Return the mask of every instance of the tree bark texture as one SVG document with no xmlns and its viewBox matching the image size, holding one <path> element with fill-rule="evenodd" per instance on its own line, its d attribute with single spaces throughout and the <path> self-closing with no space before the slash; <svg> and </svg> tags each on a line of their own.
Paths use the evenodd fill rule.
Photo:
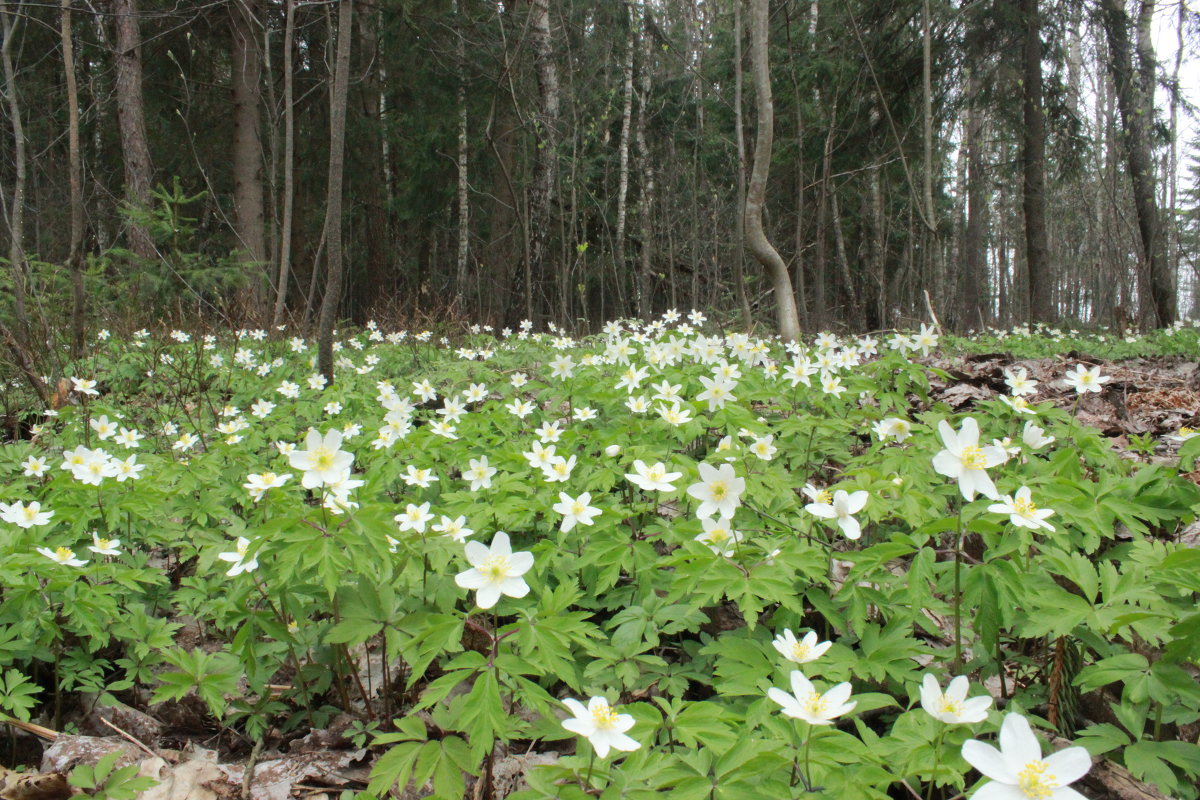
<svg viewBox="0 0 1200 800">
<path fill-rule="evenodd" d="M 24 214 L 26 202 L 27 168 L 27 155 L 20 103 L 17 95 L 15 73 L 12 57 L 12 47 L 19 18 L 6 4 L 0 11 L 0 21 L 2 25 L 3 41 L 0 45 L 0 58 L 3 62 L 5 102 L 8 107 L 13 134 L 14 185 L 8 223 L 10 236 L 9 249 L 9 263 L 13 287 L 13 308 L 16 325 L 15 342 L 17 347 L 29 347 L 31 328 L 27 310 L 26 263 L 24 247 Z"/>
<path fill-rule="evenodd" d="M 353 0 L 339 0 L 336 55 L 330 103 L 330 142 L 325 227 L 327 246 L 327 270 L 325 290 L 320 309 L 318 339 L 318 359 L 320 371 L 331 384 L 334 378 L 333 353 L 333 332 L 341 299 L 343 279 L 342 196 L 344 169 L 346 116 L 348 101 L 351 43 L 353 36 Z"/>
<path fill-rule="evenodd" d="M 634 56 L 636 30 L 634 15 L 634 8 L 631 0 L 625 2 L 627 23 L 625 60 L 622 66 L 622 115 L 620 135 L 618 146 L 618 180 L 616 204 L 615 236 L 615 258 L 614 273 L 619 276 L 625 275 L 627 270 L 626 257 L 626 235 L 629 174 L 629 148 L 632 123 Z"/>
<path fill-rule="evenodd" d="M 1103 22 L 1109 47 L 1109 69 L 1113 79 L 1117 104 L 1122 123 L 1122 138 L 1131 181 L 1141 247 L 1139 276 L 1145 274 L 1147 279 L 1139 284 L 1139 303 L 1144 310 L 1141 316 L 1146 324 L 1159 327 L 1172 324 L 1177 316 L 1174 283 L 1164 254 L 1163 237 L 1159 234 L 1149 128 L 1150 120 L 1145 112 L 1148 94 L 1152 97 L 1153 86 L 1143 86 L 1141 77 L 1134 71 L 1130 42 L 1130 26 L 1123 0 L 1103 0 L 1101 8 Z M 1142 57 L 1153 60 L 1152 51 Z M 1149 293 L 1141 291 L 1148 282 Z"/>
<path fill-rule="evenodd" d="M 967 219 L 964 233 L 963 252 L 962 310 L 964 327 L 980 329 L 984 324 L 984 313 L 982 293 L 986 285 L 986 237 L 985 219 L 988 199 L 988 187 L 983 155 L 983 112 L 978 106 L 969 105 L 966 112 L 964 145 L 967 152 Z M 968 104 L 978 95 L 979 80 L 972 71 L 968 77 Z"/>
<path fill-rule="evenodd" d="M 283 166 L 284 182 L 279 254 L 278 278 L 276 282 L 272 325 L 277 326 L 283 323 L 291 268 L 291 253 L 295 192 L 295 117 L 293 51 L 295 32 L 295 10 L 296 0 L 286 0 L 284 41 L 283 46 L 284 95 L 283 106 L 284 136 L 284 162 Z"/>
<path fill-rule="evenodd" d="M 68 266 L 71 274 L 72 292 L 71 331 L 71 359 L 77 359 L 83 352 L 85 298 L 83 275 L 83 254 L 82 250 L 84 218 L 78 91 L 74 53 L 72 14 L 69 0 L 62 0 L 60 10 L 60 32 L 68 110 L 68 172 L 70 219 Z"/>
<path fill-rule="evenodd" d="M 636 308 L 638 317 L 648 321 L 653 313 L 652 302 L 652 262 L 654 247 L 652 224 L 652 214 L 655 201 L 655 169 L 649 153 L 646 135 L 648 110 L 651 86 L 651 56 L 648 20 L 649 9 L 642 7 L 642 67 L 640 75 L 638 98 L 638 119 L 635 136 L 639 158 L 640 188 L 639 194 L 640 252 L 639 266 L 636 277 L 637 285 Z"/>
<path fill-rule="evenodd" d="M 144 209 L 149 205 L 153 171 L 146 129 L 142 85 L 143 76 L 141 56 L 140 26 L 138 16 L 137 0 L 113 0 L 113 10 L 116 35 L 116 86 L 117 110 L 124 169 L 126 200 L 136 207 Z M 147 228 L 130 220 L 127 228 L 130 249 L 139 257 L 148 260 L 156 257 L 156 249 Z"/>
<path fill-rule="evenodd" d="M 1045 216 L 1045 129 L 1043 109 L 1041 25 L 1037 0 L 1019 0 L 1020 20 L 1024 27 L 1023 48 L 1023 119 L 1024 123 L 1022 157 L 1023 181 L 1023 202 L 1030 320 L 1034 322 L 1053 322 L 1054 313 Z"/>
<path fill-rule="evenodd" d="M 243 256 L 243 269 L 249 279 L 247 304 L 255 315 L 263 313 L 268 294 L 267 260 L 264 209 L 264 171 L 261 135 L 262 66 L 260 9 L 257 0 L 232 0 L 229 7 L 231 42 L 231 97 L 233 110 L 231 152 L 231 163 L 233 178 L 234 224 L 238 247 Z"/>
<path fill-rule="evenodd" d="M 767 238 L 763 228 L 763 209 L 773 143 L 773 128 L 774 114 L 768 60 L 768 0 L 750 0 L 750 34 L 751 62 L 757 109 L 757 131 L 753 163 L 745 203 L 746 247 L 766 270 L 774 288 L 778 333 L 787 341 L 798 341 L 800 333 L 796 302 L 786 264 Z"/>
</svg>

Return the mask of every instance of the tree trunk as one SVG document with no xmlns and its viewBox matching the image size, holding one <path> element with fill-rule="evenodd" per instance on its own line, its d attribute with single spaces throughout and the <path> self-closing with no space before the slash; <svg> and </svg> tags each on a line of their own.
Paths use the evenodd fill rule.
<svg viewBox="0 0 1200 800">
<path fill-rule="evenodd" d="M 1159 236 L 1149 129 L 1150 120 L 1146 110 L 1153 98 L 1153 85 L 1146 86 L 1134 71 L 1129 38 L 1129 22 L 1123 0 L 1102 0 L 1102 17 L 1110 50 L 1109 67 L 1116 91 L 1116 100 L 1122 123 L 1125 154 L 1131 181 L 1141 247 L 1139 275 L 1147 274 L 1149 289 L 1149 296 L 1139 288 L 1140 304 L 1146 309 L 1142 315 L 1143 321 L 1155 327 L 1173 324 L 1176 316 L 1176 303 L 1173 281 L 1163 251 L 1163 237 Z M 1139 44 L 1143 80 L 1147 71 L 1154 76 L 1153 53 L 1147 44 Z"/>
<path fill-rule="evenodd" d="M 765 235 L 762 218 L 773 143 L 773 120 L 774 114 L 768 60 L 768 0 L 750 0 L 750 31 L 751 61 L 757 108 L 757 132 L 753 164 L 745 202 L 745 220 L 747 247 L 768 273 L 774 288 L 779 334 L 787 341 L 798 341 L 800 333 L 798 315 L 791 280 L 785 263 Z"/>
<path fill-rule="evenodd" d="M 742 314 L 744 328 L 748 331 L 752 328 L 753 320 L 745 283 L 744 254 L 746 247 L 746 151 L 743 116 L 743 72 L 741 7 L 743 0 L 732 0 L 734 13 L 734 116 L 737 163 L 737 183 L 738 203 L 736 229 L 737 240 L 734 257 L 734 271 L 735 295 Z"/>
<path fill-rule="evenodd" d="M 638 317 L 648 321 L 653 313 L 651 291 L 652 261 L 654 246 L 652 224 L 652 213 L 655 200 L 655 170 L 649 154 L 646 138 L 646 130 L 649 98 L 651 86 L 650 67 L 651 55 L 647 16 L 643 16 L 642 35 L 642 66 L 638 96 L 639 111 L 635 137 L 638 151 L 640 177 L 639 204 L 640 236 L 640 260 L 637 278 L 637 292 L 636 305 Z M 642 8 L 643 15 L 649 15 L 649 10 Z"/>
<path fill-rule="evenodd" d="M 142 88 L 142 74 L 140 28 L 138 19 L 137 0 L 112 0 L 116 34 L 116 97 L 121 146 L 124 165 L 125 193 L 127 202 L 140 209 L 149 207 L 153 171 L 146 130 Z M 149 232 L 145 226 L 128 221 L 128 236 L 130 249 L 139 257 L 148 260 L 156 257 L 156 249 Z"/>
<path fill-rule="evenodd" d="M 320 310 L 318 337 L 318 359 L 320 371 L 331 384 L 334 378 L 333 357 L 333 329 L 336 322 L 342 291 L 343 275 L 342 196 L 345 149 L 345 135 L 350 65 L 351 42 L 353 35 L 353 0 L 339 0 L 336 55 L 330 102 L 330 142 L 325 227 L 327 246 L 327 272 L 325 290 Z"/>
<path fill-rule="evenodd" d="M 262 66 L 260 9 L 257 0 L 232 0 L 229 7 L 231 40 L 231 93 L 233 110 L 231 152 L 233 183 L 234 226 L 239 248 L 244 257 L 243 270 L 250 277 L 246 309 L 256 316 L 263 313 L 269 284 L 266 271 L 267 263 L 264 211 L 263 154 L 260 125 Z"/>
<path fill-rule="evenodd" d="M 1023 176 L 1023 201 L 1030 320 L 1036 322 L 1054 322 L 1054 311 L 1045 219 L 1045 142 L 1041 61 L 1042 51 L 1038 0 L 1020 0 L 1021 21 L 1024 26 L 1023 105 L 1024 136 L 1022 154 Z"/>
<path fill-rule="evenodd" d="M 5 97 L 14 137 L 14 186 L 8 223 L 10 235 L 9 258 L 13 289 L 14 317 L 17 325 L 13 346 L 15 350 L 30 347 L 31 328 L 26 305 L 26 259 L 23 247 L 25 198 L 27 177 L 27 156 L 20 104 L 16 93 L 15 72 L 12 59 L 12 46 L 19 18 L 16 12 L 20 9 L 11 10 L 7 4 L 0 11 L 0 24 L 2 24 L 3 42 L 0 46 L 0 58 L 3 62 Z"/>
<path fill-rule="evenodd" d="M 362 221 L 365 228 L 366 255 L 348 277 L 351 317 L 356 324 L 365 324 L 375 304 L 382 298 L 390 298 L 395 292 L 395 283 L 388 265 L 392 249 L 384 191 L 386 182 L 368 179 L 357 186 L 356 192 L 363 208 Z M 359 168 L 368 170 L 385 161 L 384 143 L 385 139 L 382 100 L 385 84 L 382 72 L 384 62 L 380 37 L 380 4 L 373 2 L 361 2 L 356 15 L 361 43 L 358 56 L 361 66 L 354 70 L 354 75 L 360 75 L 361 106 L 364 122 L 358 144 L 351 152 L 367 154 L 359 163 Z"/>
<path fill-rule="evenodd" d="M 536 321 L 545 305 L 550 208 L 557 163 L 557 130 L 560 100 L 558 73 L 553 54 L 550 24 L 550 0 L 531 0 L 529 40 L 534 54 L 539 100 L 539 106 L 536 118 L 536 153 L 529 199 L 529 251 L 527 271 L 517 268 L 510 303 L 510 322 L 514 320 L 515 302 L 523 301 L 525 317 Z"/>
<path fill-rule="evenodd" d="M 616 200 L 615 241 L 614 245 L 615 257 L 614 272 L 622 281 L 627 271 L 626 251 L 627 202 L 629 177 L 629 147 L 632 127 L 633 83 L 635 35 L 634 8 L 630 0 L 625 1 L 627 27 L 625 61 L 622 67 L 622 116 L 620 136 L 618 147 L 618 192 Z"/>
<path fill-rule="evenodd" d="M 456 74 L 457 145 L 456 160 L 457 186 L 457 246 L 455 264 L 455 290 L 461 313 L 464 294 L 466 288 L 469 253 L 469 218 L 468 128 L 465 41 L 466 32 L 458 0 L 452 0 L 452 11 L 455 19 L 456 53 Z"/>
<path fill-rule="evenodd" d="M 284 178 L 283 201 L 279 253 L 279 267 L 272 322 L 275 327 L 282 323 L 285 311 L 291 264 L 291 253 L 295 192 L 295 134 L 293 48 L 295 33 L 295 0 L 286 0 L 283 60 L 284 95 L 283 106 L 284 130 Z"/>
<path fill-rule="evenodd" d="M 70 231 L 68 265 L 70 270 L 72 287 L 71 336 L 71 359 L 78 359 L 82 354 L 84 341 L 84 320 L 85 300 L 82 245 L 83 239 L 84 213 L 82 186 L 82 167 L 78 97 L 73 41 L 71 0 L 62 0 L 60 12 L 60 35 L 63 57 L 68 110 L 68 156 L 70 220 Z"/>
<path fill-rule="evenodd" d="M 984 310 L 981 294 L 986 284 L 986 238 L 985 217 L 987 209 L 988 188 L 983 157 L 983 114 L 979 106 L 972 104 L 979 93 L 979 80 L 973 69 L 968 76 L 967 102 L 964 143 L 967 156 L 967 218 L 963 244 L 963 323 L 966 328 L 983 328 Z"/>
</svg>

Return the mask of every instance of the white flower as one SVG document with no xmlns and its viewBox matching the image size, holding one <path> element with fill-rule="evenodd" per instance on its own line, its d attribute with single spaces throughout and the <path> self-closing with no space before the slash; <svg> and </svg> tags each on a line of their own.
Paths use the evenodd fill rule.
<svg viewBox="0 0 1200 800">
<path fill-rule="evenodd" d="M 1028 401 L 1024 397 L 1018 396 L 1010 397 L 1006 395 L 1001 395 L 1000 400 L 1016 412 L 1020 414 L 1036 415 L 1037 411 L 1029 405 Z"/>
<path fill-rule="evenodd" d="M 732 517 L 740 502 L 740 495 L 745 489 L 745 479 L 737 477 L 732 466 L 725 463 L 716 468 L 706 463 L 700 463 L 698 467 L 700 481 L 688 487 L 687 494 L 701 503 L 695 514 L 701 518 L 707 518 L 719 513 L 723 517 Z"/>
<path fill-rule="evenodd" d="M 303 471 L 302 484 L 304 488 L 311 489 L 335 482 L 350 468 L 354 460 L 354 454 L 340 450 L 343 439 L 343 433 L 336 429 L 329 430 L 324 436 L 314 429 L 309 429 L 305 442 L 306 450 L 297 449 L 288 454 L 289 461 L 292 468 Z"/>
<path fill-rule="evenodd" d="M 424 533 L 428 522 L 434 517 L 429 511 L 430 503 L 426 502 L 420 505 L 407 504 L 405 512 L 395 515 L 394 519 L 399 525 L 400 531 L 415 531 L 419 533 Z"/>
<path fill-rule="evenodd" d="M 625 734 L 634 724 L 634 718 L 627 714 L 618 714 L 602 696 L 590 698 L 587 708 L 579 701 L 568 697 L 562 701 L 575 716 L 562 722 L 562 726 L 567 730 L 587 738 L 595 750 L 598 757 L 605 758 L 611 749 L 627 752 L 640 748 L 641 744 Z"/>
<path fill-rule="evenodd" d="M 1098 393 L 1102 391 L 1103 384 L 1111 380 L 1111 376 L 1101 376 L 1099 366 L 1089 368 L 1082 364 L 1077 364 L 1073 370 L 1068 370 L 1064 376 L 1064 381 L 1080 395 L 1089 392 Z"/>
<path fill-rule="evenodd" d="M 963 496 L 970 503 L 978 492 L 993 500 L 999 500 L 999 494 L 985 469 L 1001 464 L 1007 460 L 1008 454 L 1000 448 L 994 446 L 978 447 L 979 431 L 977 420 L 968 416 L 963 422 L 961 429 L 956 433 L 946 420 L 939 421 L 938 430 L 946 449 L 936 454 L 932 461 L 935 470 L 944 476 L 957 479 Z"/>
<path fill-rule="evenodd" d="M 696 541 L 706 544 L 716 554 L 728 558 L 732 558 L 736 551 L 736 545 L 742 541 L 742 534 L 731 527 L 732 522 L 731 518 L 722 516 L 718 519 L 712 518 L 705 518 L 701 520 L 703 532 L 695 537 Z"/>
<path fill-rule="evenodd" d="M 97 384 L 96 380 L 73 377 L 73 375 L 70 379 L 73 385 L 73 391 L 86 396 L 98 396 L 99 392 L 95 388 Z"/>
<path fill-rule="evenodd" d="M 459 543 L 463 543 L 467 537 L 472 535 L 474 531 L 466 526 L 466 517 L 461 515 L 454 519 L 449 518 L 448 516 L 442 515 L 439 522 L 432 526 L 433 530 Z"/>
<path fill-rule="evenodd" d="M 660 461 L 648 467 L 641 459 L 633 461 L 633 468 L 636 474 L 627 473 L 624 477 L 645 491 L 673 492 L 676 487 L 671 483 L 682 476 L 682 472 L 667 472 L 664 464 Z"/>
<path fill-rule="evenodd" d="M 851 711 L 856 706 L 857 702 L 847 702 L 852 692 L 851 684 L 847 682 L 840 683 L 823 694 L 816 691 L 812 683 L 797 669 L 790 672 L 792 695 L 774 687 L 768 688 L 768 697 L 782 707 L 782 713 L 788 716 L 803 720 L 813 725 L 830 725 L 833 719 Z"/>
<path fill-rule="evenodd" d="M 115 423 L 109 420 L 106 414 L 88 421 L 90 426 L 96 433 L 101 440 L 106 440 L 114 436 L 117 432 L 117 427 Z"/>
<path fill-rule="evenodd" d="M 109 539 L 104 537 L 100 537 L 96 531 L 92 533 L 93 544 L 87 547 L 91 552 L 102 555 L 117 555 L 121 552 L 117 549 L 121 543 L 119 539 Z"/>
<path fill-rule="evenodd" d="M 576 455 L 571 455 L 568 460 L 558 455 L 554 457 L 547 463 L 542 466 L 544 480 L 548 482 L 565 482 L 570 477 L 577 460 Z"/>
<path fill-rule="evenodd" d="M 1030 488 L 1023 486 L 1012 496 L 1006 495 L 1000 498 L 1000 503 L 989 505 L 988 512 L 1010 515 L 1010 521 L 1013 525 L 1033 529 L 1043 528 L 1052 532 L 1056 529 L 1044 520 L 1055 512 L 1050 509 L 1039 509 L 1032 500 Z"/>
<path fill-rule="evenodd" d="M 508 533 L 498 531 L 489 547 L 473 540 L 465 544 L 465 556 L 473 568 L 456 574 L 455 581 L 459 587 L 476 591 L 476 603 L 480 609 L 491 609 L 498 601 L 501 595 L 520 598 L 528 594 L 529 586 L 521 576 L 533 567 L 533 555 L 528 551 L 512 552 Z"/>
<path fill-rule="evenodd" d="M 959 675 L 951 680 L 944 693 L 933 674 L 926 673 L 923 678 L 920 694 L 920 701 L 923 709 L 936 719 L 948 724 L 975 723 L 983 721 L 992 702 L 992 697 L 985 695 L 967 698 L 969 686 L 968 677 Z"/>
<path fill-rule="evenodd" d="M 0 503 L 0 520 L 28 529 L 36 525 L 47 525 L 55 511 L 42 511 L 40 502 L 32 501 L 26 506 L 21 500 L 11 504 Z"/>
<path fill-rule="evenodd" d="M 21 465 L 24 476 L 43 477 L 47 468 L 46 457 L 30 455 Z"/>
<path fill-rule="evenodd" d="M 405 473 L 401 475 L 402 480 L 408 485 L 423 488 L 428 488 L 430 484 L 440 479 L 433 473 L 431 468 L 417 468 L 412 465 L 407 465 Z"/>
<path fill-rule="evenodd" d="M 1044 435 L 1044 429 L 1030 422 L 1026 422 L 1022 435 L 1022 441 L 1025 446 L 1031 450 L 1037 450 L 1055 441 L 1055 437 L 1051 436 L 1048 437 Z"/>
<path fill-rule="evenodd" d="M 471 482 L 471 492 L 477 491 L 482 488 L 484 489 L 491 488 L 491 479 L 497 473 L 497 469 L 489 465 L 487 455 L 482 455 L 479 459 L 469 459 L 469 468 L 463 473 L 462 477 Z"/>
<path fill-rule="evenodd" d="M 607 456 L 611 458 L 617 457 L 621 452 L 621 446 L 616 444 L 612 444 L 607 446 L 604 451 Z"/>
<path fill-rule="evenodd" d="M 776 636 L 772 643 L 781 655 L 788 660 L 798 664 L 808 663 L 814 661 L 826 652 L 832 645 L 831 641 L 818 642 L 818 637 L 815 631 L 809 631 L 801 640 L 797 640 L 791 630 L 785 628 L 782 634 Z"/>
<path fill-rule="evenodd" d="M 861 535 L 861 525 L 852 515 L 864 509 L 869 494 L 864 489 L 851 493 L 839 489 L 833 495 L 831 502 L 814 502 L 806 505 L 805 510 L 817 517 L 825 519 L 833 519 L 848 539 L 857 540 Z"/>
<path fill-rule="evenodd" d="M 1019 397 L 1036 393 L 1038 381 L 1028 378 L 1026 368 L 1019 367 L 1011 370 L 1007 369 L 1004 370 L 1005 382 L 1010 388 L 1012 395 Z"/>
<path fill-rule="evenodd" d="M 588 526 L 594 525 L 594 517 L 602 513 L 600 509 L 590 505 L 591 494 L 587 492 L 582 493 L 576 499 L 561 491 L 559 495 L 560 502 L 553 506 L 553 510 L 563 516 L 560 530 L 567 533 L 577 524 Z"/>
<path fill-rule="evenodd" d="M 902 442 L 911 435 L 912 424 L 906 419 L 895 417 L 890 417 L 877 421 L 873 426 L 873 431 L 880 440 L 884 441 L 889 438 L 893 438 L 898 442 Z"/>
<path fill-rule="evenodd" d="M 247 561 L 247 552 L 252 540 L 239 536 L 236 543 L 236 549 L 232 552 L 219 553 L 217 557 L 221 560 L 232 563 L 231 568 L 226 572 L 226 576 L 234 576 L 255 570 L 258 566 L 257 556 Z"/>
<path fill-rule="evenodd" d="M 273 472 L 267 472 L 260 474 L 248 474 L 247 481 L 243 486 L 248 492 L 252 500 L 258 502 L 268 489 L 284 485 L 292 476 L 290 473 L 277 474 Z"/>
<path fill-rule="evenodd" d="M 754 441 L 749 447 L 750 452 L 762 460 L 767 461 L 771 460 L 778 449 L 773 443 L 774 438 L 773 435 L 755 436 Z"/>
<path fill-rule="evenodd" d="M 973 800 L 1086 800 L 1083 795 L 1067 786 L 1084 776 L 1091 768 L 1091 758 L 1085 748 L 1078 746 L 1069 747 L 1042 758 L 1040 744 L 1025 717 L 1013 712 L 1004 717 L 999 736 L 1000 749 L 972 738 L 963 744 L 961 753 L 964 759 L 992 782 L 983 786 L 974 793 Z"/>
<path fill-rule="evenodd" d="M 707 401 L 709 412 L 724 408 L 726 402 L 738 399 L 731 393 L 735 386 L 733 382 L 721 376 L 711 378 L 701 376 L 699 380 L 706 388 L 696 397 L 697 401 Z"/>
<path fill-rule="evenodd" d="M 46 547 L 40 547 L 36 548 L 39 553 L 52 560 L 60 564 L 78 567 L 83 566 L 88 562 L 85 560 L 78 559 L 74 551 L 64 546 L 60 546 L 53 550 Z"/>
<path fill-rule="evenodd" d="M 128 479 L 140 479 L 142 471 L 146 468 L 146 464 L 138 464 L 136 454 L 130 456 L 124 460 L 112 459 L 109 463 L 114 472 L 114 476 L 118 482 L 123 482 Z"/>
</svg>

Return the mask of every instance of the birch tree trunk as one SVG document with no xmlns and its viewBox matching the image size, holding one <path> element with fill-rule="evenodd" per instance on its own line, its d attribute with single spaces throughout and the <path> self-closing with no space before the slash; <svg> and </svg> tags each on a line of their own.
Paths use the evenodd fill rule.
<svg viewBox="0 0 1200 800">
<path fill-rule="evenodd" d="M 634 8 L 631 0 L 625 1 L 627 27 L 625 60 L 622 66 L 622 116 L 620 136 L 618 147 L 618 188 L 615 227 L 615 256 L 614 273 L 620 280 L 627 272 L 626 253 L 627 200 L 629 177 L 629 149 L 632 121 L 634 56 L 635 36 Z"/>
<path fill-rule="evenodd" d="M 466 97 L 466 82 L 465 31 L 458 0 L 452 0 L 452 12 L 456 25 L 456 72 L 457 147 L 456 158 L 457 188 L 457 246 L 455 264 L 455 291 L 460 304 L 460 311 L 466 285 L 469 253 L 469 225 L 468 120 Z"/>
<path fill-rule="evenodd" d="M 652 215 L 655 198 L 655 170 L 649 154 L 646 138 L 646 131 L 651 80 L 650 71 L 651 54 L 648 27 L 647 23 L 649 10 L 642 7 L 642 67 L 639 84 L 638 101 L 639 111 L 635 137 L 638 151 L 640 180 L 639 200 L 640 242 L 640 257 L 637 278 L 637 292 L 636 305 L 638 318 L 649 320 L 653 312 L 651 292 L 652 260 L 654 249 Z"/>
<path fill-rule="evenodd" d="M 750 33 L 751 61 L 757 108 L 757 132 L 753 164 L 746 196 L 744 216 L 748 249 L 766 270 L 774 287 L 778 331 L 785 341 L 798 341 L 800 333 L 798 315 L 791 280 L 785 263 L 765 235 L 762 218 L 773 143 L 773 122 L 774 114 L 768 62 L 768 0 L 750 0 Z"/>
<path fill-rule="evenodd" d="M 325 290 L 320 309 L 318 337 L 318 365 L 320 371 L 331 384 L 334 380 L 333 349 L 333 329 L 336 321 L 341 298 L 343 278 L 342 203 L 345 149 L 345 135 L 350 65 L 351 42 L 353 35 L 353 0 L 339 0 L 336 55 L 330 103 L 330 144 L 326 206 L 325 231 L 327 246 L 327 270 Z"/>
<path fill-rule="evenodd" d="M 746 233 L 746 165 L 747 161 L 743 117 L 743 76 L 741 0 L 732 0 L 734 13 L 734 81 L 734 112 L 737 165 L 737 184 L 738 202 L 736 229 L 737 244 L 734 256 L 734 271 L 735 295 L 742 314 L 744 328 L 748 331 L 752 328 L 753 321 L 745 284 L 744 261 L 743 252 L 747 248 Z"/>
</svg>

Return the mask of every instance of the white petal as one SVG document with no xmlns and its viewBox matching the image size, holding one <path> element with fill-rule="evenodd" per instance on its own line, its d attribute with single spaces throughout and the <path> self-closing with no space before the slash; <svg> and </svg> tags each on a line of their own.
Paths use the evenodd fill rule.
<svg viewBox="0 0 1200 800">
<path fill-rule="evenodd" d="M 529 594 L 530 588 L 526 582 L 521 577 L 508 577 L 500 584 L 499 591 L 508 596 L 515 598 L 521 598 Z"/>
<path fill-rule="evenodd" d="M 932 715 L 936 714 L 939 703 L 942 693 L 939 685 L 935 677 L 931 673 L 926 673 L 923 677 L 920 693 L 920 701 L 923 709 Z"/>
<path fill-rule="evenodd" d="M 519 551 L 521 552 L 512 553 L 509 557 L 510 576 L 517 576 L 522 575 L 534 566 L 534 557 L 532 553 L 528 551 Z"/>
<path fill-rule="evenodd" d="M 960 450 L 969 446 L 978 446 L 979 432 L 978 422 L 972 417 L 968 417 L 963 420 L 962 426 L 957 436 Z"/>
<path fill-rule="evenodd" d="M 970 800 L 1028 800 L 1024 792 L 1014 785 L 993 781 L 978 788 Z"/>
<path fill-rule="evenodd" d="M 455 582 L 459 587 L 471 590 L 480 589 L 490 581 L 478 569 L 470 569 L 459 573 L 455 576 Z"/>
<path fill-rule="evenodd" d="M 512 553 L 510 540 L 508 534 L 503 531 L 497 531 L 491 545 L 491 554 L 496 555 L 511 556 Z"/>
<path fill-rule="evenodd" d="M 952 679 L 948 685 L 945 694 L 948 698 L 962 702 L 966 697 L 969 687 L 969 680 L 966 676 L 960 675 Z"/>
<path fill-rule="evenodd" d="M 499 600 L 501 593 L 500 588 L 493 583 L 489 583 L 477 589 L 476 602 L 479 608 L 484 609 L 488 609 L 494 606 Z"/>
<path fill-rule="evenodd" d="M 848 495 L 847 511 L 851 514 L 855 514 L 859 512 L 864 508 L 868 498 L 868 492 L 864 490 L 859 490 Z"/>
<path fill-rule="evenodd" d="M 790 680 L 792 691 L 796 698 L 802 697 L 815 691 L 814 687 L 810 680 L 799 670 L 792 670 L 790 674 Z"/>
<path fill-rule="evenodd" d="M 936 454 L 932 460 L 932 465 L 937 473 L 950 478 L 958 478 L 963 470 L 961 460 L 953 453 L 948 450 L 943 450 Z"/>
<path fill-rule="evenodd" d="M 474 541 L 466 542 L 465 549 L 465 553 L 468 563 L 477 567 L 487 560 L 491 555 L 491 550 L 485 545 L 480 542 Z"/>
<path fill-rule="evenodd" d="M 1002 723 L 999 736 L 1000 749 L 1005 759 L 1014 772 L 1018 772 L 1032 761 L 1041 760 L 1041 747 L 1027 719 L 1022 715 L 1015 713 L 1007 713 Z"/>
<path fill-rule="evenodd" d="M 1001 752 L 991 745 L 973 739 L 965 742 L 962 747 L 961 753 L 963 758 L 984 776 L 1001 783 L 1016 786 L 1018 779 L 1016 773 L 1009 765 L 1008 761 Z"/>
<path fill-rule="evenodd" d="M 861 534 L 861 527 L 859 522 L 853 517 L 845 517 L 837 522 L 846 538 L 852 540 L 856 540 L 860 538 Z"/>
<path fill-rule="evenodd" d="M 938 426 L 939 434 L 944 444 L 947 449 L 956 452 L 961 450 L 957 434 L 947 420 L 940 420 Z"/>
<path fill-rule="evenodd" d="M 1078 746 L 1073 746 L 1051 754 L 1045 760 L 1047 764 L 1049 773 L 1055 775 L 1057 780 L 1063 785 L 1071 783 L 1083 777 L 1090 769 L 1092 765 L 1091 757 L 1085 748 Z"/>
</svg>

